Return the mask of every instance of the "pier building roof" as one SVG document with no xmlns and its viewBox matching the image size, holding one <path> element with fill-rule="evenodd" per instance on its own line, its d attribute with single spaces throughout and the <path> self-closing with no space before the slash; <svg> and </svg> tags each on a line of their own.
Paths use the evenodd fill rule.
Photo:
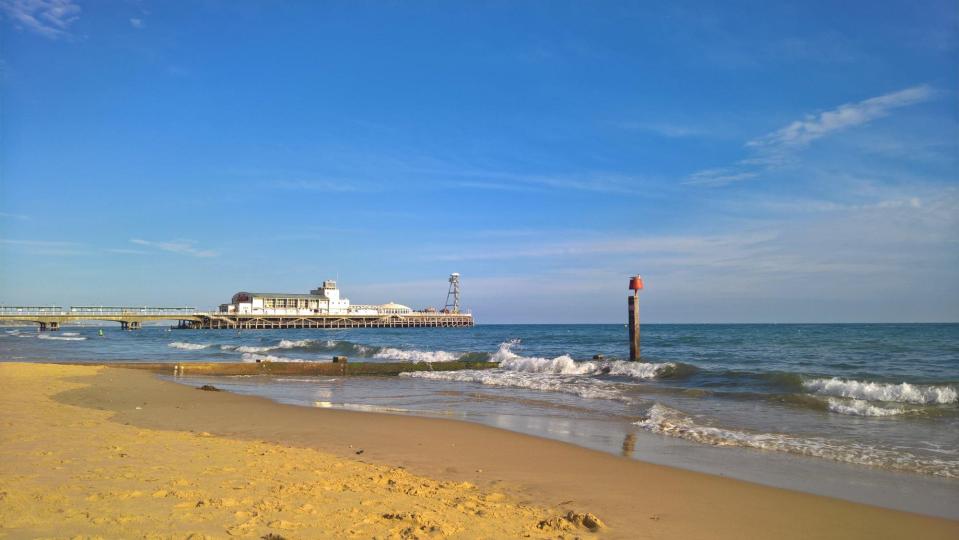
<svg viewBox="0 0 959 540">
<path fill-rule="evenodd" d="M 237 294 L 245 294 L 252 297 L 267 298 L 288 298 L 311 299 L 325 299 L 325 296 L 312 294 L 292 293 L 267 293 L 245 292 Z"/>
</svg>

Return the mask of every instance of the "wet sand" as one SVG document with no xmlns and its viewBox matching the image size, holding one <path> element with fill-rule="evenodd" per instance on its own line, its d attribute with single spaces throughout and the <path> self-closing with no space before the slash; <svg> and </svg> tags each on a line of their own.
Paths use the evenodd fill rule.
<svg viewBox="0 0 959 540">
<path fill-rule="evenodd" d="M 12 537 L 98 535 L 109 537 L 157 534 L 261 537 L 270 531 L 288 538 L 343 537 L 411 537 L 509 538 L 514 537 L 701 538 L 958 538 L 959 521 L 916 515 L 636 461 L 553 441 L 458 421 L 289 406 L 254 397 L 204 391 L 161 380 L 146 372 L 112 368 L 15 364 L 0 364 L 0 382 L 6 390 L 0 397 L 0 533 Z M 581 518 L 590 511 L 608 526 L 594 531 Z"/>
</svg>

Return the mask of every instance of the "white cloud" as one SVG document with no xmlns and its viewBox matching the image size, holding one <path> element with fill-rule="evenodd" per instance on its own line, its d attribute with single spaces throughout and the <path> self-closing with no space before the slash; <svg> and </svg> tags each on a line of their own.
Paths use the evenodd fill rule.
<svg viewBox="0 0 959 540">
<path fill-rule="evenodd" d="M 130 18 L 129 20 L 130 24 L 133 28 L 140 29 L 144 28 L 145 25 L 143 19 L 139 18 Z"/>
<path fill-rule="evenodd" d="M 842 105 L 834 109 L 817 114 L 808 115 L 802 120 L 795 121 L 780 129 L 746 143 L 746 147 L 758 154 L 738 161 L 733 166 L 702 170 L 689 175 L 683 184 L 716 187 L 758 177 L 764 172 L 796 162 L 798 151 L 816 140 L 850 128 L 866 124 L 873 120 L 886 116 L 893 110 L 929 100 L 936 95 L 936 90 L 924 84 L 860 101 Z"/>
<path fill-rule="evenodd" d="M 715 186 L 726 185 L 735 182 L 751 179 L 758 176 L 758 172 L 738 171 L 727 169 L 707 169 L 695 173 L 689 176 L 685 184 L 692 185 Z"/>
<path fill-rule="evenodd" d="M 808 116 L 802 120 L 795 121 L 783 128 L 747 143 L 751 147 L 780 147 L 784 148 L 804 146 L 815 140 L 833 132 L 864 124 L 887 115 L 891 110 L 926 101 L 936 94 L 929 85 L 921 85 L 864 100 L 857 103 L 844 104 L 835 109 Z"/>
<path fill-rule="evenodd" d="M 191 240 L 158 241 L 150 241 L 136 238 L 130 240 L 131 243 L 139 245 L 146 246 L 173 253 L 188 255 L 196 257 L 214 257 L 220 255 L 216 251 L 204 249 L 199 249 L 194 246 L 195 242 Z"/>
<path fill-rule="evenodd" d="M 0 0 L 0 10 L 16 23 L 47 38 L 54 39 L 69 36 L 69 28 L 79 17 L 81 9 L 73 0 Z"/>
<path fill-rule="evenodd" d="M 0 218 L 20 220 L 29 220 L 30 218 L 29 216 L 22 214 L 16 214 L 10 213 L 0 212 Z"/>
</svg>

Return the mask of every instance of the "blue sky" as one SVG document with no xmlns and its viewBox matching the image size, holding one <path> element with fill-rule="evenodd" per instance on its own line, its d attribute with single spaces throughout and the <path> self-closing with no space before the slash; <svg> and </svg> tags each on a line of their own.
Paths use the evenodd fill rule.
<svg viewBox="0 0 959 540">
<path fill-rule="evenodd" d="M 643 314 L 647 322 L 958 321 L 959 317 L 959 71 L 959 15 L 956 2 L 327 2 L 0 0 L 0 138 L 0 304 L 215 305 L 241 290 L 301 292 L 338 275 L 344 294 L 360 304 L 393 300 L 417 307 L 444 303 L 448 273 L 462 272 L 464 302 L 482 322 L 622 322 L 629 274 L 644 275 Z"/>
</svg>

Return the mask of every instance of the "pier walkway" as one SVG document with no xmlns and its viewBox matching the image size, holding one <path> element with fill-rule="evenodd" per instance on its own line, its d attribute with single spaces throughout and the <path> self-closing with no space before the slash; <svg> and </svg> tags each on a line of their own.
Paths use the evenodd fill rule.
<svg viewBox="0 0 959 540">
<path fill-rule="evenodd" d="M 121 307 L 81 306 L 66 308 L 55 306 L 0 306 L 0 324 L 30 322 L 38 324 L 41 331 L 56 331 L 64 324 L 92 321 L 119 322 L 123 329 L 132 330 L 141 328 L 144 323 L 159 321 L 175 322 L 175 327 L 181 329 L 278 329 L 301 328 L 368 328 L 469 327 L 474 325 L 472 314 L 466 313 L 448 313 L 427 311 L 398 314 L 339 314 L 283 315 L 240 314 L 198 311 L 190 307 Z"/>
</svg>

